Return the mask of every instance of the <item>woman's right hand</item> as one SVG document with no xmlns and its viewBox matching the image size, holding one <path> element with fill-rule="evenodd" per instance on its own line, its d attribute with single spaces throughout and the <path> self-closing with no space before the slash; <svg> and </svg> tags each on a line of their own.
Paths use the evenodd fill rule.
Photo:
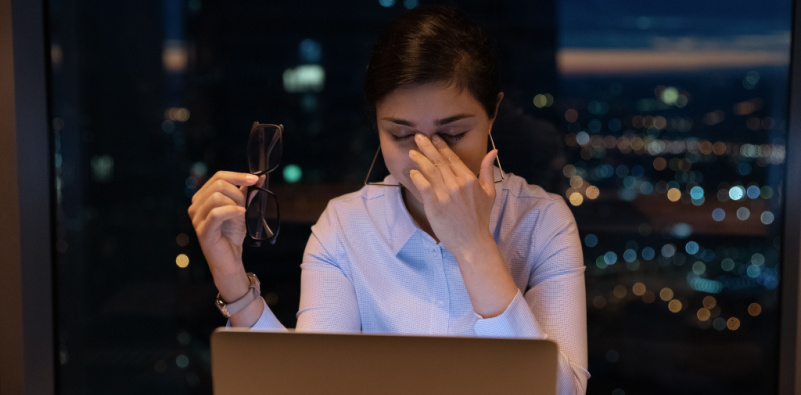
<svg viewBox="0 0 801 395">
<path fill-rule="evenodd" d="M 221 297 L 225 302 L 230 303 L 237 300 L 247 293 L 249 284 L 242 261 L 242 244 L 246 234 L 245 219 L 245 201 L 248 187 L 259 182 L 259 177 L 251 174 L 221 171 L 214 174 L 194 195 L 188 212 L 198 237 L 199 242 Z M 249 307 L 231 317 L 232 324 L 239 326 L 250 326 L 261 314 L 262 304 L 252 303 Z"/>
</svg>

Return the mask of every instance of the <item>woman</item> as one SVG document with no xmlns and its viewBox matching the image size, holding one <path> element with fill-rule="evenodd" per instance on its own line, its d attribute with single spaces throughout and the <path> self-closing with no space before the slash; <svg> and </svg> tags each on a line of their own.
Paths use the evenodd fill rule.
<svg viewBox="0 0 801 395">
<path fill-rule="evenodd" d="M 546 338 L 556 341 L 560 349 L 558 393 L 584 393 L 588 377 L 585 305 L 582 255 L 575 222 L 563 199 L 493 167 L 498 150 L 487 151 L 488 138 L 502 97 L 493 52 L 483 32 L 453 10 L 445 7 L 420 7 L 410 11 L 391 24 L 372 52 L 365 82 L 366 98 L 380 137 L 380 147 L 390 173 L 384 184 L 399 184 L 400 188 L 369 185 L 358 191 L 332 200 L 313 229 L 303 257 L 297 330 Z M 189 212 L 223 304 L 242 301 L 230 316 L 230 325 L 266 329 L 283 328 L 261 298 L 256 297 L 241 260 L 246 190 L 259 179 L 249 174 L 218 172 L 194 195 Z"/>
</svg>

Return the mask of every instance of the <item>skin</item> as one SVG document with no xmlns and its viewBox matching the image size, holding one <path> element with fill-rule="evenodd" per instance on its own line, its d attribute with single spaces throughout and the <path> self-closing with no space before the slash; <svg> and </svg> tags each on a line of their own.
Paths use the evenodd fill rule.
<svg viewBox="0 0 801 395">
<path fill-rule="evenodd" d="M 247 294 L 249 283 L 242 261 L 242 242 L 246 234 L 245 221 L 245 198 L 247 187 L 258 183 L 260 178 L 252 174 L 221 171 L 214 174 L 194 195 L 188 213 L 198 236 L 198 240 L 222 299 L 229 304 Z M 232 325 L 250 327 L 257 321 L 263 311 L 263 304 L 256 299 L 241 311 L 229 317 Z"/>
<path fill-rule="evenodd" d="M 493 164 L 498 151 L 486 152 L 487 140 L 494 121 L 475 98 L 467 91 L 443 83 L 430 83 L 396 90 L 377 103 L 376 110 L 381 147 L 388 169 L 403 187 L 404 204 L 415 222 L 454 255 L 457 261 L 475 312 L 484 317 L 493 317 L 503 312 L 518 291 L 489 230 L 489 219 L 495 196 Z M 498 105 L 503 96 L 502 92 L 498 97 Z"/>
<path fill-rule="evenodd" d="M 492 166 L 498 151 L 486 152 L 487 139 L 494 121 L 470 92 L 443 83 L 430 83 L 397 89 L 377 103 L 376 110 L 381 147 L 388 169 L 402 185 L 405 206 L 417 224 L 453 254 L 458 264 L 475 312 L 487 319 L 503 312 L 518 291 L 489 230 L 489 218 L 495 196 Z M 222 171 L 214 174 L 193 197 L 188 211 L 216 285 L 223 300 L 230 303 L 247 294 L 249 284 L 242 261 L 242 241 L 245 236 L 244 214 L 246 187 L 259 183 L 258 177 L 249 174 Z M 230 318 L 232 325 L 251 327 L 263 312 L 263 304 L 257 300 Z M 498 105 L 503 97 L 501 92 L 498 96 Z"/>
</svg>

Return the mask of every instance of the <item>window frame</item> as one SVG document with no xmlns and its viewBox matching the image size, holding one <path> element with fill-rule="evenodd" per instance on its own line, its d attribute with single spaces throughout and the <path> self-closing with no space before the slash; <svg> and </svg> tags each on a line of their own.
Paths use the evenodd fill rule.
<svg viewBox="0 0 801 395">
<path fill-rule="evenodd" d="M 791 58 L 789 70 L 788 120 L 786 168 L 783 215 L 784 233 L 780 281 L 781 291 L 780 302 L 779 357 L 778 387 L 780 394 L 796 394 L 801 393 L 801 336 L 801 293 L 799 289 L 801 282 L 801 199 L 796 198 L 801 194 L 801 61 L 801 16 L 799 4 L 796 0 L 793 5 L 791 49 Z"/>
<path fill-rule="evenodd" d="M 0 274 L 0 299 L 2 306 L 3 322 L 0 326 L 0 387 L 0 393 L 39 394 L 54 394 L 56 387 L 53 284 L 52 223 L 54 217 L 51 142 L 48 122 L 47 55 L 46 12 L 44 0 L 0 0 L 0 63 L 3 71 L 0 75 L 0 173 L 0 236 Z"/>
</svg>

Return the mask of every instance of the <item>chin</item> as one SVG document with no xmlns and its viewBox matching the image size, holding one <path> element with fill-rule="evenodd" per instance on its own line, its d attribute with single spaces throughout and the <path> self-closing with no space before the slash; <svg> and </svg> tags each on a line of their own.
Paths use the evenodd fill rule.
<svg viewBox="0 0 801 395">
<path fill-rule="evenodd" d="M 411 194 L 413 196 L 419 201 L 422 202 L 421 196 L 420 195 L 418 191 L 414 185 L 412 185 L 411 188 L 404 186 Z"/>
<path fill-rule="evenodd" d="M 395 178 L 403 188 L 408 190 L 418 201 L 422 201 L 420 194 L 414 184 L 408 176 L 402 178 L 396 177 Z M 408 174 L 408 170 L 407 172 L 406 174 Z"/>
</svg>

